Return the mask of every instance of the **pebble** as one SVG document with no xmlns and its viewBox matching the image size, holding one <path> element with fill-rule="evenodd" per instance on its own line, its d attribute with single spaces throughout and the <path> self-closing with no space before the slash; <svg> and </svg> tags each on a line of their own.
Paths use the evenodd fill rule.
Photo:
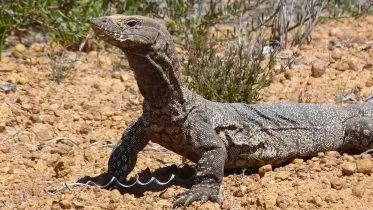
<svg viewBox="0 0 373 210">
<path fill-rule="evenodd" d="M 337 198 L 335 194 L 334 193 L 330 193 L 326 195 L 324 200 L 326 201 L 324 202 L 331 203 L 336 203 L 337 202 Z"/>
<path fill-rule="evenodd" d="M 32 138 L 30 134 L 26 133 L 23 133 L 19 135 L 18 139 L 19 141 L 24 143 L 29 142 L 33 141 L 32 140 Z"/>
<path fill-rule="evenodd" d="M 362 155 L 361 153 L 361 159 L 371 159 L 372 157 L 372 155 L 367 153 L 363 153 Z"/>
<path fill-rule="evenodd" d="M 288 70 L 284 72 L 284 76 L 286 80 L 287 79 L 290 80 L 293 76 L 293 74 L 291 70 Z"/>
<path fill-rule="evenodd" d="M 364 195 L 366 186 L 362 185 L 363 184 L 359 184 L 355 186 L 352 189 L 352 195 L 353 195 L 360 198 L 364 196 L 362 195 Z"/>
<path fill-rule="evenodd" d="M 351 174 L 355 173 L 356 169 L 356 163 L 348 162 L 343 164 L 342 165 L 342 173 L 345 175 L 353 175 Z"/>
<path fill-rule="evenodd" d="M 74 201 L 72 202 L 75 208 L 78 209 L 82 209 L 86 206 L 81 202 L 77 201 Z"/>
<path fill-rule="evenodd" d="M 172 188 L 167 188 L 166 190 L 160 193 L 159 197 L 163 199 L 169 199 L 173 198 L 175 194 L 176 194 L 174 189 Z"/>
<path fill-rule="evenodd" d="M 62 209 L 70 209 L 71 207 L 71 202 L 65 199 L 64 199 L 60 201 L 59 204 Z"/>
<path fill-rule="evenodd" d="M 239 189 L 238 189 L 232 194 L 236 197 L 243 197 L 245 195 L 247 188 L 246 186 L 240 186 Z"/>
<path fill-rule="evenodd" d="M 336 68 L 335 66 L 336 70 L 341 71 L 345 71 L 350 69 L 350 68 L 349 64 L 345 61 L 339 61 L 336 66 Z"/>
<path fill-rule="evenodd" d="M 313 157 L 310 159 L 314 162 L 316 162 L 320 160 L 321 159 L 317 157 Z"/>
<path fill-rule="evenodd" d="M 338 60 L 342 58 L 343 54 L 344 53 L 340 50 L 342 49 L 336 48 L 332 51 L 331 57 L 335 60 Z"/>
<path fill-rule="evenodd" d="M 347 62 L 349 66 L 350 69 L 354 71 L 359 71 L 360 69 L 358 62 L 356 58 L 351 58 L 347 60 Z"/>
<path fill-rule="evenodd" d="M 365 81 L 365 86 L 368 87 L 372 87 L 373 85 L 373 78 L 368 78 L 366 82 Z"/>
<path fill-rule="evenodd" d="M 31 50 L 29 51 L 38 52 L 43 52 L 44 50 L 45 45 L 40 43 L 35 43 L 31 44 L 29 48 Z"/>
<path fill-rule="evenodd" d="M 292 161 L 292 163 L 296 164 L 300 164 L 304 162 L 304 160 L 300 158 L 294 158 Z"/>
<path fill-rule="evenodd" d="M 325 156 L 330 157 L 337 158 L 341 156 L 339 152 L 335 151 L 326 151 L 325 154 Z"/>
<path fill-rule="evenodd" d="M 111 75 L 112 78 L 119 79 L 121 78 L 121 73 L 118 71 L 114 71 Z"/>
<path fill-rule="evenodd" d="M 343 160 L 351 162 L 355 160 L 356 159 L 352 156 L 345 153 L 345 155 L 344 153 L 342 158 Z"/>
<path fill-rule="evenodd" d="M 5 122 L 1 121 L 0 124 L 0 133 L 5 131 L 6 127 Z"/>
<path fill-rule="evenodd" d="M 286 209 L 289 205 L 289 201 L 287 199 L 284 195 L 278 195 L 277 199 L 276 200 L 276 205 L 282 209 Z"/>
<path fill-rule="evenodd" d="M 321 158 L 325 156 L 325 153 L 323 152 L 318 152 L 317 155 L 318 158 Z"/>
<path fill-rule="evenodd" d="M 268 164 L 266 165 L 265 165 L 259 168 L 258 171 L 259 174 L 262 178 L 264 175 L 264 174 L 270 171 L 272 171 L 272 165 Z"/>
<path fill-rule="evenodd" d="M 343 185 L 341 180 L 339 178 L 335 178 L 330 181 L 331 185 L 331 187 L 337 190 L 338 190 L 342 189 Z"/>
<path fill-rule="evenodd" d="M 371 160 L 367 159 L 360 159 L 356 160 L 356 172 L 365 174 L 369 175 L 372 171 L 373 167 L 373 162 Z"/>
<path fill-rule="evenodd" d="M 90 51 L 87 55 L 87 60 L 91 61 L 97 59 L 98 57 L 98 52 L 96 51 Z"/>
<path fill-rule="evenodd" d="M 320 77 L 325 74 L 326 70 L 326 65 L 324 63 L 320 62 L 316 61 L 318 62 L 313 63 L 311 69 L 311 76 L 316 78 Z"/>
<path fill-rule="evenodd" d="M 311 198 L 307 200 L 309 203 L 312 203 L 319 207 L 323 206 L 322 205 L 322 199 L 318 196 L 312 196 Z"/>
<path fill-rule="evenodd" d="M 28 103 L 23 103 L 21 107 L 22 110 L 26 111 L 30 111 L 32 109 L 32 105 Z"/>
<path fill-rule="evenodd" d="M 276 173 L 275 178 L 275 179 L 284 180 L 288 179 L 290 176 L 291 175 L 290 172 L 286 171 L 280 171 Z"/>
<path fill-rule="evenodd" d="M 25 77 L 19 77 L 16 79 L 16 83 L 22 85 L 24 85 L 28 83 L 30 81 Z"/>
</svg>

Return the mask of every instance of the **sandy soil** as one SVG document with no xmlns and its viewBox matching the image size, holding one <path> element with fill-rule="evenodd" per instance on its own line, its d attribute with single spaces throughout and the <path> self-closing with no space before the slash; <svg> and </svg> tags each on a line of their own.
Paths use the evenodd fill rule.
<svg viewBox="0 0 373 210">
<path fill-rule="evenodd" d="M 131 177 L 140 172 L 140 180 L 144 182 L 154 176 L 161 181 L 167 181 L 173 173 L 177 177 L 172 184 L 161 186 L 153 184 L 143 187 L 138 185 L 124 190 L 107 190 L 94 187 L 87 188 L 73 187 L 65 188 L 55 195 L 47 194 L 48 190 L 58 188 L 64 183 L 70 183 L 86 175 L 97 175 L 106 170 L 106 163 L 113 145 L 120 137 L 123 130 L 141 114 L 142 99 L 132 74 L 125 60 L 119 63 L 120 56 L 102 52 L 78 53 L 66 52 L 61 60 L 53 60 L 45 53 L 59 50 L 35 43 L 28 47 L 18 45 L 4 53 L 0 65 L 0 85 L 7 81 L 16 84 L 16 90 L 7 92 L 0 91 L 0 208 L 23 209 L 170 209 L 175 194 L 190 186 L 191 182 L 192 168 L 182 165 L 182 158 L 151 143 L 140 153 L 136 167 Z M 324 152 L 310 159 L 295 159 L 285 166 L 273 169 L 268 165 L 257 170 L 233 171 L 227 172 L 222 186 L 223 204 L 195 202 L 187 209 L 373 209 L 373 157 L 367 154 L 353 156 L 334 152 Z M 278 75 L 274 76 L 272 85 L 262 91 L 262 102 L 267 103 L 292 101 L 336 104 L 340 104 L 343 98 L 352 93 L 360 100 L 373 92 L 373 16 L 357 19 L 341 19 L 320 24 L 315 28 L 312 44 L 287 50 L 280 54 L 281 62 L 276 68 Z M 60 85 L 52 81 L 52 69 L 64 68 L 70 60 L 75 60 L 72 70 Z M 285 66 L 290 62 L 292 68 L 282 72 L 281 64 Z"/>
</svg>

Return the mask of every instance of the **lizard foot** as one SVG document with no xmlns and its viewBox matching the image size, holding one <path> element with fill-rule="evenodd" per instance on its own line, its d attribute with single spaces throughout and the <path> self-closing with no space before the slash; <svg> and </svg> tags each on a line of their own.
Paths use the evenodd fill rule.
<svg viewBox="0 0 373 210">
<path fill-rule="evenodd" d="M 173 208 L 180 206 L 186 207 L 190 204 L 195 201 L 200 200 L 203 202 L 210 200 L 210 201 L 222 203 L 222 198 L 219 194 L 219 185 L 211 184 L 198 184 L 193 186 L 192 187 L 192 188 L 177 195 L 175 198 L 176 199 L 173 204 Z"/>
</svg>

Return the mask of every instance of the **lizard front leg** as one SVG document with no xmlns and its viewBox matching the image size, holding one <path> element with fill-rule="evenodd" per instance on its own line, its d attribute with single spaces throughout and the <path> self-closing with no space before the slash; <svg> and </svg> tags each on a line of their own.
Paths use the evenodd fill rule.
<svg viewBox="0 0 373 210">
<path fill-rule="evenodd" d="M 92 181 L 99 185 L 105 185 L 113 178 L 111 177 L 116 177 L 120 182 L 124 182 L 127 176 L 133 169 L 136 163 L 137 159 L 137 153 L 143 149 L 150 140 L 147 127 L 145 127 L 141 116 L 134 124 L 127 128 L 123 134 L 121 140 L 117 144 L 113 150 L 111 154 L 110 158 L 108 162 L 108 171 L 98 176 L 94 177 L 84 177 L 77 182 L 85 183 L 88 181 Z"/>
<path fill-rule="evenodd" d="M 187 128 L 190 132 L 188 138 L 193 147 L 200 155 L 197 165 L 196 173 L 194 179 L 195 183 L 190 190 L 188 190 L 176 196 L 174 203 L 174 207 L 182 205 L 184 207 L 197 200 L 205 201 L 209 200 L 214 201 L 220 201 L 219 196 L 219 191 L 224 173 L 224 167 L 227 157 L 227 152 L 224 143 L 208 123 L 203 123 L 202 119 L 199 123 L 195 123 L 194 121 L 187 123 Z"/>
<path fill-rule="evenodd" d="M 179 206 L 186 206 L 193 202 L 193 201 L 200 200 L 204 202 L 208 200 L 216 202 L 222 201 L 219 197 L 219 191 L 221 183 L 223 178 L 224 172 L 224 165 L 226 158 L 226 152 L 225 148 L 215 148 L 210 150 L 203 152 L 202 156 L 199 160 L 195 176 L 195 185 L 193 185 L 191 189 L 181 193 L 176 196 L 174 203 L 174 207 Z"/>
</svg>

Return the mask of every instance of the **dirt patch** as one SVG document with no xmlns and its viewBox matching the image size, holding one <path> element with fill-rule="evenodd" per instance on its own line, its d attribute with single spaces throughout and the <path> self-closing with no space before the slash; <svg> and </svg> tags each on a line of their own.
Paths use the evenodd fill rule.
<svg viewBox="0 0 373 210">
<path fill-rule="evenodd" d="M 132 176 L 140 172 L 140 180 L 144 182 L 154 176 L 161 181 L 166 181 L 173 173 L 184 180 L 175 180 L 176 185 L 142 187 L 136 186 L 124 193 L 95 188 L 66 188 L 56 195 L 49 195 L 45 190 L 59 187 L 64 182 L 71 182 L 86 175 L 97 175 L 106 170 L 106 163 L 113 145 L 120 137 L 124 129 L 140 115 L 142 99 L 133 76 L 125 61 L 117 64 L 119 57 L 109 54 L 93 52 L 87 53 L 68 53 L 65 57 L 74 59 L 73 71 L 59 84 L 52 81 L 52 67 L 57 65 L 46 54 L 45 45 L 34 44 L 27 48 L 20 46 L 4 54 L 0 63 L 0 85 L 8 82 L 17 85 L 15 90 L 0 91 L 0 181 L 1 187 L 0 208 L 34 209 L 170 209 L 174 195 L 190 185 L 187 178 L 191 175 L 190 169 L 181 167 L 182 158 L 151 143 L 139 155 L 138 162 Z M 328 152 L 306 160 L 296 158 L 291 163 L 273 170 L 269 167 L 263 169 L 260 175 L 255 171 L 245 171 L 227 172 L 222 187 L 224 202 L 222 206 L 209 202 L 202 204 L 198 202 L 192 204 L 189 209 L 369 209 L 373 204 L 373 180 L 372 176 L 373 158 L 369 155 L 351 155 Z M 283 70 L 280 64 L 275 69 L 280 73 L 274 77 L 271 85 L 262 91 L 262 102 L 269 103 L 291 101 L 338 104 L 350 94 L 360 100 L 373 93 L 373 16 L 358 19 L 342 19 L 321 24 L 315 28 L 312 44 L 284 51 L 280 56 L 282 66 L 292 66 Z M 123 71 L 117 71 L 119 65 Z"/>
</svg>

